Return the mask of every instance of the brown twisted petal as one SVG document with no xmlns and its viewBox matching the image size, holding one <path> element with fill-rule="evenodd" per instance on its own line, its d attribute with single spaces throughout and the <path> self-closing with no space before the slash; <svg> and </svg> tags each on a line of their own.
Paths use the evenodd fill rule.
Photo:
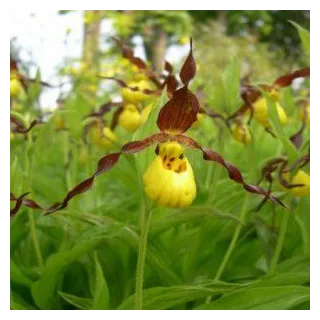
<svg viewBox="0 0 320 320">
<path fill-rule="evenodd" d="M 194 77 L 196 73 L 196 64 L 193 56 L 192 49 L 193 51 L 192 44 L 192 38 L 190 38 L 190 50 L 189 54 L 184 63 L 182 67 L 179 75 L 182 82 L 186 87 L 189 83 Z"/>
<path fill-rule="evenodd" d="M 97 170 L 90 177 L 85 180 L 81 182 L 67 193 L 67 194 L 61 203 L 56 203 L 51 206 L 45 210 L 44 214 L 47 215 L 62 209 L 66 208 L 70 200 L 79 195 L 91 189 L 94 182 L 95 177 L 109 170 L 114 167 L 114 166 L 118 161 L 120 157 L 121 153 L 114 153 L 103 156 L 98 163 Z"/>
<path fill-rule="evenodd" d="M 111 130 L 114 130 L 116 127 L 117 126 L 119 117 L 122 112 L 124 108 L 123 107 L 119 107 L 113 114 L 110 127 Z"/>
<path fill-rule="evenodd" d="M 164 70 L 168 72 L 170 75 L 173 71 L 173 68 L 171 64 L 167 61 L 165 61 L 165 65 Z"/>
<path fill-rule="evenodd" d="M 23 194 L 17 198 L 11 193 L 10 194 L 10 201 L 16 201 L 16 203 L 14 207 L 10 210 L 10 217 L 12 217 L 17 213 L 21 206 L 23 201 L 23 198 L 28 194 L 30 193 L 28 192 Z"/>
<path fill-rule="evenodd" d="M 249 122 L 251 121 L 253 114 L 253 103 L 256 102 L 261 95 L 261 91 L 257 88 L 251 85 L 243 85 L 243 83 L 240 87 L 240 93 L 241 97 L 244 102 L 244 104 L 234 113 L 228 117 L 228 121 L 238 116 L 243 114 L 248 110 L 250 110 L 250 117 L 248 121 Z"/>
<path fill-rule="evenodd" d="M 284 161 L 280 168 L 279 173 L 279 181 L 282 186 L 288 189 L 291 189 L 297 187 L 301 187 L 305 185 L 303 184 L 292 184 L 285 179 L 284 175 L 286 172 L 285 170 L 287 166 L 288 162 L 286 161 Z"/>
<path fill-rule="evenodd" d="M 15 207 L 11 210 L 10 211 L 10 216 L 13 217 L 18 211 L 22 205 L 34 209 L 43 209 L 38 203 L 31 199 L 25 199 L 25 196 L 30 193 L 28 192 L 24 194 L 17 198 L 15 196 L 13 193 L 10 193 L 10 201 L 15 201 L 16 203 Z"/>
<path fill-rule="evenodd" d="M 241 172 L 234 166 L 224 161 L 224 160 L 219 154 L 214 151 L 207 149 L 202 149 L 203 154 L 203 158 L 206 160 L 213 161 L 220 163 L 222 166 L 226 168 L 229 174 L 229 178 L 238 183 L 242 185 L 244 189 L 251 193 L 262 195 L 269 199 L 275 203 L 279 204 L 284 207 L 286 207 L 284 203 L 279 199 L 273 195 L 269 192 L 255 185 L 251 185 L 246 183 L 243 178 Z"/>
<path fill-rule="evenodd" d="M 122 52 L 123 57 L 130 61 L 130 62 L 136 66 L 140 69 L 146 69 L 147 67 L 146 63 L 141 59 L 137 57 L 134 56 L 134 53 L 132 49 L 125 45 L 124 44 L 122 41 L 114 37 L 111 38 L 117 43 Z"/>
<path fill-rule="evenodd" d="M 174 92 L 171 98 L 161 109 L 158 116 L 157 123 L 158 127 L 162 132 L 166 132 L 172 134 L 180 134 L 188 130 L 191 126 L 197 119 L 197 114 L 200 109 L 199 102 L 196 96 L 191 92 L 190 92 L 186 86 L 185 86 L 180 89 Z"/>
<path fill-rule="evenodd" d="M 79 195 L 91 189 L 94 182 L 95 177 L 111 169 L 118 161 L 122 153 L 133 153 L 138 152 L 153 144 L 160 143 L 165 141 L 169 139 L 169 135 L 162 133 L 158 133 L 139 141 L 134 141 L 127 144 L 123 146 L 121 152 L 113 153 L 103 156 L 98 162 L 97 169 L 92 176 L 81 182 L 75 187 L 67 193 L 66 197 L 63 199 L 61 203 L 56 203 L 52 205 L 52 206 L 45 210 L 45 215 L 50 214 L 59 210 L 66 208 L 70 200 Z"/>
<path fill-rule="evenodd" d="M 118 85 L 122 87 L 128 88 L 128 86 L 126 82 L 120 79 L 113 77 L 109 77 L 99 76 L 101 75 L 97 76 L 102 79 L 111 80 L 115 80 L 113 81 L 117 82 Z"/>
<path fill-rule="evenodd" d="M 290 141 L 294 144 L 297 149 L 299 149 L 302 144 L 303 140 L 303 132 L 305 128 L 305 122 L 303 118 L 303 123 L 300 129 L 295 134 L 290 137 Z"/>
<path fill-rule="evenodd" d="M 18 68 L 17 61 L 10 57 L 10 72 L 13 72 L 18 70 Z"/>
<path fill-rule="evenodd" d="M 10 124 L 12 125 L 11 130 L 12 132 L 17 133 L 26 134 L 36 125 L 45 123 L 43 121 L 35 119 L 36 120 L 33 120 L 29 126 L 30 127 L 25 127 L 25 125 L 19 119 L 12 115 L 10 115 Z"/>
<path fill-rule="evenodd" d="M 124 88 L 126 88 L 132 91 L 139 91 L 144 93 L 145 94 L 157 94 L 159 93 L 158 90 L 154 90 L 146 89 L 140 90 L 138 86 L 132 87 L 128 86 L 126 82 L 120 79 L 114 77 L 110 77 L 98 76 L 99 78 L 108 80 L 112 80 L 116 81 L 118 85 Z"/>
<path fill-rule="evenodd" d="M 284 174 L 285 172 L 289 172 L 295 169 L 296 168 L 300 169 L 301 168 L 308 164 L 310 161 L 310 149 L 309 152 L 306 154 L 297 159 L 292 165 L 292 166 L 288 168 L 284 168 L 283 170 Z"/>
<path fill-rule="evenodd" d="M 281 76 L 274 81 L 273 85 L 280 87 L 286 87 L 290 85 L 293 81 L 294 80 L 301 77 L 305 78 L 310 76 L 310 67 L 306 67 L 295 71 L 296 72 L 291 73 Z"/>
<path fill-rule="evenodd" d="M 198 142 L 191 138 L 183 135 L 176 135 L 172 137 L 171 140 L 174 141 L 178 142 L 178 143 L 190 148 L 194 149 L 198 149 L 201 150 L 201 146 Z"/>
<path fill-rule="evenodd" d="M 261 177 L 257 184 L 258 184 L 264 179 L 271 183 L 273 179 L 272 178 L 272 173 L 278 169 L 280 164 L 287 160 L 284 158 L 274 158 L 266 163 L 262 169 L 261 172 Z"/>
<path fill-rule="evenodd" d="M 142 140 L 129 142 L 122 147 L 121 152 L 124 153 L 135 153 L 139 152 L 152 145 L 155 144 L 164 142 L 170 139 L 170 135 L 162 132 L 161 133 L 157 133 L 150 136 Z"/>
<path fill-rule="evenodd" d="M 124 104 L 121 102 L 116 102 L 110 101 L 106 103 L 105 103 L 99 107 L 100 108 L 96 111 L 88 114 L 83 118 L 94 117 L 100 117 L 104 115 L 105 113 L 109 112 L 112 108 L 113 107 L 120 107 Z"/>
<path fill-rule="evenodd" d="M 171 74 L 169 74 L 166 78 L 162 86 L 164 88 L 166 85 L 167 87 L 167 91 L 171 94 L 173 94 L 176 90 L 179 84 L 175 76 Z"/>
<path fill-rule="evenodd" d="M 38 203 L 31 199 L 23 199 L 23 205 L 24 205 L 30 208 L 35 209 L 42 209 L 42 208 Z"/>
</svg>

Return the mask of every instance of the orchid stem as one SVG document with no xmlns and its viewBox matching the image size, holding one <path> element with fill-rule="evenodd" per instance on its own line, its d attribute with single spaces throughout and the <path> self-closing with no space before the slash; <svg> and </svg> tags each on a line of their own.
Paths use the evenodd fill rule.
<svg viewBox="0 0 320 320">
<path fill-rule="evenodd" d="M 241 211 L 239 217 L 239 224 L 237 224 L 236 228 L 231 241 L 222 261 L 215 277 L 215 280 L 219 280 L 223 273 L 232 253 L 235 247 L 237 242 L 243 225 L 245 220 L 246 215 L 248 211 L 247 208 L 248 200 L 249 196 L 246 193 L 245 197 Z"/>
<path fill-rule="evenodd" d="M 138 257 L 136 277 L 136 291 L 135 310 L 143 310 L 143 289 L 144 273 L 144 269 L 146 257 L 147 245 L 148 234 L 152 213 L 151 215 L 151 211 L 147 211 L 144 206 L 141 215 L 142 215 L 141 220 L 141 230 L 139 244 Z"/>
<path fill-rule="evenodd" d="M 287 210 L 282 210 L 282 212 L 283 216 L 281 221 L 280 230 L 276 246 L 273 256 L 270 263 L 269 274 L 275 273 L 274 272 L 276 267 L 278 263 L 278 261 L 280 257 L 281 252 L 283 248 L 285 236 L 289 219 L 289 212 L 285 211 Z"/>
<path fill-rule="evenodd" d="M 143 290 L 144 274 L 144 270 L 146 257 L 148 234 L 152 213 L 151 215 L 152 210 L 147 209 L 147 202 L 145 197 L 142 179 L 141 170 L 137 159 L 135 156 L 135 164 L 138 178 L 138 182 L 141 195 L 141 203 L 140 226 L 140 235 L 138 253 L 138 257 L 136 273 L 135 303 L 135 310 L 142 310 L 143 306 Z"/>
<path fill-rule="evenodd" d="M 28 217 L 30 229 L 31 238 L 35 253 L 38 264 L 40 268 L 43 268 L 44 264 L 43 265 L 43 260 L 39 243 L 36 230 L 34 215 L 33 211 L 30 209 L 28 209 Z M 30 177 L 30 173 L 31 161 L 29 154 L 30 149 L 32 145 L 32 140 L 31 133 L 29 133 L 27 142 L 25 160 L 25 168 L 27 175 L 28 179 Z"/>
</svg>

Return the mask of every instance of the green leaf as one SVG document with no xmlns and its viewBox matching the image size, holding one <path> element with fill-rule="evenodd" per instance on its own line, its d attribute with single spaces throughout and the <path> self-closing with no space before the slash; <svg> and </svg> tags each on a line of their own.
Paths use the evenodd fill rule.
<svg viewBox="0 0 320 320">
<path fill-rule="evenodd" d="M 240 80 L 240 65 L 239 60 L 234 57 L 230 61 L 222 76 L 223 81 L 224 95 L 225 99 L 224 103 L 226 107 L 228 114 L 232 114 L 234 112 L 239 108 L 240 98 L 240 90 L 239 86 Z"/>
<path fill-rule="evenodd" d="M 280 273 L 301 272 L 306 272 L 310 273 L 310 258 L 308 257 L 303 256 L 299 256 L 286 260 L 278 265 L 276 269 L 276 272 Z"/>
<path fill-rule="evenodd" d="M 36 308 L 25 301 L 17 293 L 13 291 L 11 291 L 10 294 L 10 309 L 13 310 L 36 310 Z"/>
<path fill-rule="evenodd" d="M 56 307 L 56 300 L 55 296 L 56 288 L 61 279 L 66 268 L 69 265 L 83 254 L 97 246 L 101 240 L 93 239 L 86 242 L 77 244 L 69 250 L 65 250 L 51 256 L 47 261 L 45 269 L 43 274 L 38 281 L 33 284 L 32 289 L 32 295 L 37 305 L 42 309 L 51 309 Z"/>
<path fill-rule="evenodd" d="M 292 21 L 290 21 L 291 24 L 296 27 L 297 30 L 299 34 L 303 49 L 305 52 L 306 56 L 309 61 L 310 57 L 310 32 L 296 23 Z"/>
<path fill-rule="evenodd" d="M 270 124 L 273 131 L 276 136 L 281 142 L 288 156 L 289 160 L 293 162 L 298 156 L 298 152 L 294 145 L 293 144 L 285 134 L 281 123 L 279 117 L 276 105 L 272 99 L 267 95 L 264 96 L 267 100 L 268 108 L 268 112 L 270 116 Z"/>
<path fill-rule="evenodd" d="M 82 310 L 90 310 L 92 306 L 93 300 L 90 298 L 86 298 L 80 297 L 63 292 L 59 291 L 59 295 L 65 300 L 72 305 Z"/>
<path fill-rule="evenodd" d="M 308 287 L 298 286 L 277 286 L 273 287 L 253 288 L 245 289 L 229 294 L 223 296 L 217 300 L 210 303 L 201 305 L 196 309 L 207 310 L 278 310 L 289 309 L 310 299 L 310 290 Z"/>
<path fill-rule="evenodd" d="M 32 282 L 20 269 L 14 262 L 13 260 L 10 260 L 10 280 L 13 282 L 29 287 L 32 283 Z"/>
<path fill-rule="evenodd" d="M 193 207 L 185 208 L 177 213 L 173 213 L 168 216 L 163 217 L 156 220 L 151 223 L 150 230 L 150 234 L 155 234 L 163 232 L 182 223 L 201 217 L 209 217 L 213 219 L 233 220 L 238 223 L 240 223 L 239 219 L 234 215 L 228 213 L 224 213 L 217 210 L 211 207 L 207 206 L 195 206 Z"/>
<path fill-rule="evenodd" d="M 99 262 L 98 257 L 96 251 L 94 256 L 95 264 L 95 268 L 96 272 L 95 281 L 95 289 L 94 293 L 92 309 L 95 310 L 108 310 L 109 308 L 110 296 L 108 286 L 104 276 L 103 270 Z"/>
<path fill-rule="evenodd" d="M 236 290 L 243 287 L 241 285 L 231 284 L 220 282 L 214 281 L 213 283 L 211 280 L 209 286 L 192 285 L 165 287 L 156 287 L 144 290 L 143 293 L 143 310 L 164 310 L 169 309 L 181 304 L 201 298 L 204 298 L 211 295 L 224 293 Z M 118 309 L 122 310 L 126 310 L 133 309 L 135 300 L 135 294 L 125 300 Z"/>
<path fill-rule="evenodd" d="M 308 272 L 291 272 L 289 273 L 281 273 L 275 274 L 271 276 L 268 275 L 263 277 L 261 280 L 252 285 L 254 287 L 259 287 L 276 286 L 297 285 L 302 285 L 306 284 L 310 282 L 310 273 Z"/>
</svg>

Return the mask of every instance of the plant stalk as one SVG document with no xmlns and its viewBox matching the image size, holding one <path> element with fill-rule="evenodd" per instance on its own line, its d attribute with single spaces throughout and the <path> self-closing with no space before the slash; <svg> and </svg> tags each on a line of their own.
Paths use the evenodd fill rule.
<svg viewBox="0 0 320 320">
<path fill-rule="evenodd" d="M 28 209 L 28 217 L 30 229 L 31 238 L 35 253 L 38 264 L 41 269 L 44 265 L 40 247 L 37 235 L 36 230 L 34 215 L 33 211 L 30 209 Z M 32 138 L 31 133 L 29 133 L 27 142 L 25 158 L 25 168 L 28 179 L 30 176 L 31 161 L 29 153 L 32 145 Z M 27 187 L 30 188 L 30 185 Z"/>
<path fill-rule="evenodd" d="M 238 224 L 237 225 L 231 241 L 222 261 L 215 277 L 215 280 L 219 280 L 223 273 L 232 253 L 235 247 L 237 242 L 243 225 L 245 220 L 246 215 L 248 211 L 247 209 L 248 201 L 249 196 L 246 193 L 245 197 L 241 211 L 239 217 L 240 223 Z"/>
<path fill-rule="evenodd" d="M 148 234 L 151 218 L 151 211 L 147 211 L 144 207 L 141 213 L 142 217 L 141 218 L 141 230 L 139 243 L 138 258 L 136 276 L 136 293 L 135 310 L 142 310 L 143 304 L 143 287 L 144 273 L 144 269 L 146 257 L 147 244 Z"/>
<path fill-rule="evenodd" d="M 273 256 L 270 263 L 269 274 L 275 273 L 274 272 L 276 267 L 279 259 L 280 257 L 281 252 L 283 248 L 285 236 L 289 219 L 289 212 L 285 211 L 287 210 L 282 210 L 282 212 L 283 216 L 281 221 L 280 230 L 276 246 Z"/>
</svg>

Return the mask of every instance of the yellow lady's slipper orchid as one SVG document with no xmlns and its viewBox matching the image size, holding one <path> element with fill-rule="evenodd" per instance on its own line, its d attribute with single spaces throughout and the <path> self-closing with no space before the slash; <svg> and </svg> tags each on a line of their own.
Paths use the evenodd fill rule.
<svg viewBox="0 0 320 320">
<path fill-rule="evenodd" d="M 251 134 L 247 125 L 238 123 L 233 123 L 231 126 L 231 131 L 234 138 L 236 140 L 244 144 L 247 144 L 251 142 Z"/>
<path fill-rule="evenodd" d="M 302 121 L 305 120 L 305 124 L 308 125 L 310 125 L 310 104 L 306 105 L 308 106 L 302 107 L 300 108 L 299 113 L 299 117 Z M 305 112 L 306 114 L 306 115 L 304 114 Z"/>
<path fill-rule="evenodd" d="M 161 206 L 172 207 L 185 207 L 190 205 L 193 201 L 196 195 L 196 186 L 192 168 L 187 159 L 183 154 L 183 148 L 176 142 L 165 142 L 159 146 L 159 153 L 154 161 L 150 165 L 144 175 L 143 180 L 145 191 L 150 198 L 155 201 Z"/>
<path fill-rule="evenodd" d="M 144 124 L 148 119 L 150 114 L 153 107 L 153 104 L 150 104 L 146 106 L 141 112 L 141 124 Z"/>
<path fill-rule="evenodd" d="M 57 114 L 54 118 L 54 122 L 55 128 L 59 130 L 63 128 L 64 126 L 64 121 L 60 114 Z"/>
<path fill-rule="evenodd" d="M 137 130 L 141 123 L 141 116 L 136 106 L 132 104 L 131 104 L 124 106 L 124 109 L 120 115 L 118 120 L 118 124 L 130 132 L 133 132 Z"/>
<path fill-rule="evenodd" d="M 80 157 L 79 156 L 80 164 L 84 166 L 85 165 L 87 164 L 88 160 L 88 150 L 86 146 L 83 146 L 81 150 Z"/>
<path fill-rule="evenodd" d="M 269 121 L 269 113 L 268 106 L 266 98 L 262 98 L 255 102 L 253 106 L 254 108 L 253 118 L 262 125 L 266 128 L 270 126 Z M 281 124 L 286 124 L 288 120 L 285 112 L 278 102 L 275 102 L 278 114 Z"/>
<path fill-rule="evenodd" d="M 145 89 L 151 90 L 152 88 L 151 84 L 147 81 L 145 80 L 141 80 L 137 82 L 131 82 L 127 85 L 132 88 L 137 87 L 139 88 L 138 92 L 125 87 L 121 89 L 122 96 L 124 100 L 124 101 L 134 103 L 146 101 L 148 98 L 149 100 L 150 95 L 144 93 L 143 90 L 147 90 Z"/>
<path fill-rule="evenodd" d="M 23 92 L 23 88 L 20 82 L 17 78 L 11 78 L 10 81 L 10 97 L 17 97 Z"/>
<path fill-rule="evenodd" d="M 91 135 L 93 143 L 100 148 L 104 150 L 110 149 L 114 146 L 114 142 L 118 141 L 117 140 L 117 137 L 109 127 L 104 127 L 103 131 L 101 132 L 100 128 L 98 126 L 94 126 L 91 130 Z"/>
<path fill-rule="evenodd" d="M 304 184 L 304 186 L 298 187 L 297 187 L 290 189 L 291 193 L 296 196 L 305 196 L 310 194 L 310 177 L 305 171 L 301 170 L 299 170 L 295 176 L 293 178 L 291 182 L 293 184 Z"/>
</svg>

